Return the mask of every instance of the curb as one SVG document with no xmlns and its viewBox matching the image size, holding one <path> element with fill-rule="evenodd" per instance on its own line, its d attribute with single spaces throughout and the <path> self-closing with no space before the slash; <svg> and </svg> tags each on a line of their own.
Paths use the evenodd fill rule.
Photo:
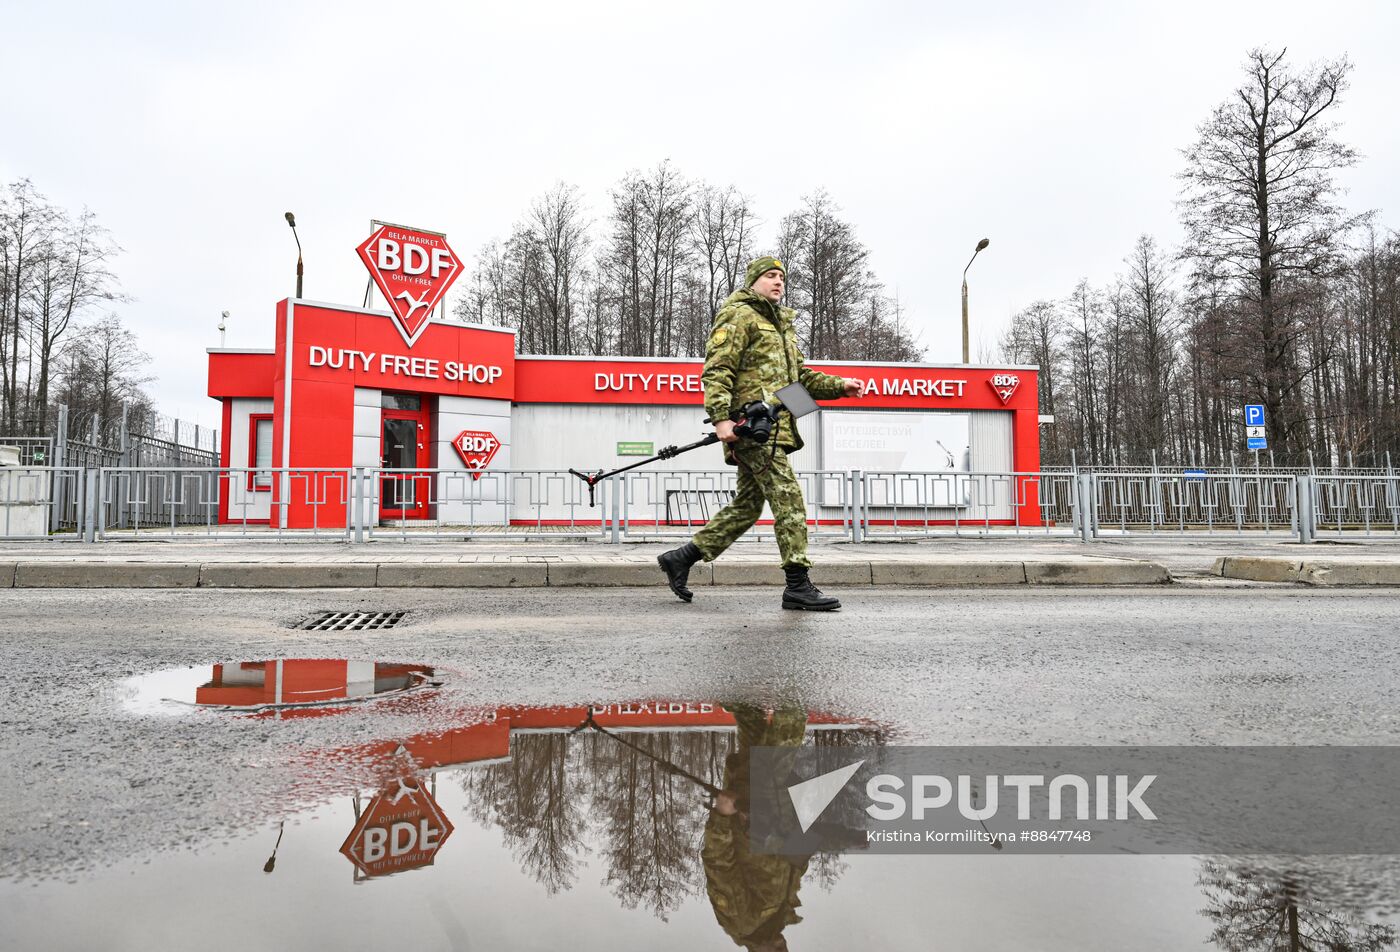
<svg viewBox="0 0 1400 952">
<path fill-rule="evenodd" d="M 200 582 L 200 566 L 196 563 L 145 563 L 129 562 L 121 563 L 49 562 L 27 563 L 20 562 L 15 566 L 13 586 L 17 588 L 154 588 L 158 589 L 195 588 Z"/>
<path fill-rule="evenodd" d="M 1212 573 L 1224 578 L 1263 582 L 1298 583 L 1320 587 L 1400 586 L 1400 561 L 1362 561 L 1298 560 L 1262 557 L 1224 557 L 1216 560 Z"/>
<path fill-rule="evenodd" d="M 0 563 L 0 588 L 207 588 L 230 589 L 383 588 L 649 587 L 663 584 L 660 570 L 651 562 L 605 563 L 574 562 L 386 563 L 326 562 L 316 563 L 233 562 L 195 563 L 47 561 Z M 854 562 L 820 564 L 811 571 L 814 583 L 827 586 L 880 586 L 945 587 L 1034 585 L 1068 586 L 1165 585 L 1172 581 L 1168 570 L 1158 563 L 1132 560 L 1074 561 L 1018 561 Z M 691 585 L 782 585 L 783 571 L 772 563 L 718 562 L 696 564 L 691 573 Z M 1309 584 L 1400 584 L 1400 562 L 1393 566 L 1396 582 L 1352 581 L 1371 577 L 1348 564 L 1317 563 Z M 1220 564 L 1248 560 L 1221 559 L 1215 572 L 1231 578 Z"/>
</svg>

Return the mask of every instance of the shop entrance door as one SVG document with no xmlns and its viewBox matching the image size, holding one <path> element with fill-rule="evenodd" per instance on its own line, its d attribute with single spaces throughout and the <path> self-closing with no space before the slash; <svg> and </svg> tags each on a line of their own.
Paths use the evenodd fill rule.
<svg viewBox="0 0 1400 952">
<path fill-rule="evenodd" d="M 381 442 L 381 467 L 389 472 L 382 473 L 380 483 L 380 516 L 384 519 L 426 519 L 431 498 L 432 473 L 417 471 L 429 467 L 429 414 L 421 395 L 384 393 L 382 397 Z"/>
</svg>

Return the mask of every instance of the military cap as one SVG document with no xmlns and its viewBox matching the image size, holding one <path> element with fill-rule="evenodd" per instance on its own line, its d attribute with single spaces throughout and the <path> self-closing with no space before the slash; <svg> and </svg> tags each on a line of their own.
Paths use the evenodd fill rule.
<svg viewBox="0 0 1400 952">
<path fill-rule="evenodd" d="M 756 280 L 769 270 L 779 270 L 785 274 L 786 268 L 779 259 L 771 256 L 765 256 L 753 260 L 748 266 L 746 272 L 746 286 L 752 286 Z"/>
</svg>

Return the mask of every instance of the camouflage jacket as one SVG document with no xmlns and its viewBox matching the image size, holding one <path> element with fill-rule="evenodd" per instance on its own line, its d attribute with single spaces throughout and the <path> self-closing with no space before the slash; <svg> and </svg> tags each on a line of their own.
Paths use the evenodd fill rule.
<svg viewBox="0 0 1400 952">
<path fill-rule="evenodd" d="M 791 383 L 800 381 L 815 399 L 834 399 L 843 395 L 845 379 L 805 368 L 794 330 L 795 311 L 779 306 L 746 288 L 733 292 L 716 315 L 707 346 L 703 377 L 705 409 L 712 420 L 728 419 L 730 412 L 758 399 L 773 403 L 776 391 Z M 801 449 L 803 442 L 790 414 L 782 413 L 775 436 L 777 445 L 789 450 Z"/>
<path fill-rule="evenodd" d="M 791 925 L 803 921 L 797 910 L 801 905 L 798 893 L 810 858 L 751 853 L 749 847 L 749 837 L 739 817 L 712 813 L 705 827 L 702 851 L 707 893 L 718 922 L 735 944 L 749 948 L 770 941 Z"/>
</svg>

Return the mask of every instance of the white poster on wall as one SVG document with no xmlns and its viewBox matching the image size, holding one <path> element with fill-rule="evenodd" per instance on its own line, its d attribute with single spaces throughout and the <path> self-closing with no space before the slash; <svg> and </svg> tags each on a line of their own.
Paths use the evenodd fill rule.
<svg viewBox="0 0 1400 952">
<path fill-rule="evenodd" d="M 873 474 L 868 482 L 869 506 L 961 506 L 967 503 L 969 481 L 958 476 L 970 472 L 970 418 L 968 413 L 914 412 L 824 411 L 822 415 L 823 470 L 858 470 Z"/>
</svg>

